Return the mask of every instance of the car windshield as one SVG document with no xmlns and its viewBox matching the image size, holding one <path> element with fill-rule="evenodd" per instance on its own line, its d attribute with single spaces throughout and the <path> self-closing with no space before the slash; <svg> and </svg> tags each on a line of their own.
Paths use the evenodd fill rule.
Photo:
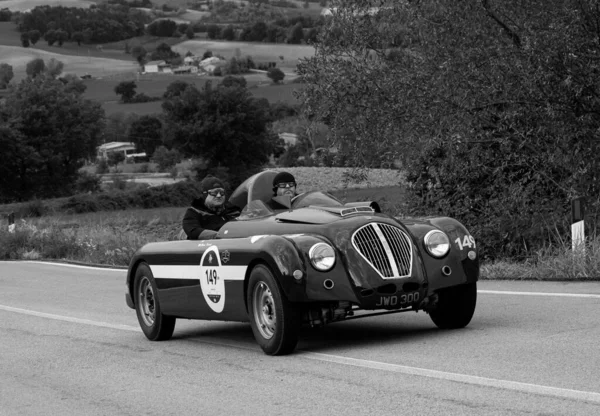
<svg viewBox="0 0 600 416">
<path fill-rule="evenodd" d="M 246 205 L 237 219 L 238 221 L 242 221 L 255 219 L 262 218 L 274 215 L 274 211 L 269 208 L 263 201 L 259 200 L 253 200 Z"/>
<path fill-rule="evenodd" d="M 311 206 L 334 207 L 343 206 L 344 204 L 332 195 L 326 192 L 316 191 L 311 192 L 307 192 L 299 195 L 292 200 L 292 208 L 295 209 Z"/>
</svg>

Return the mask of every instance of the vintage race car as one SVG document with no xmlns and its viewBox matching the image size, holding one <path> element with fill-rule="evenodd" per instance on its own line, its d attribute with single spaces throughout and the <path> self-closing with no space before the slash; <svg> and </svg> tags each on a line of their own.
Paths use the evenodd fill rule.
<svg viewBox="0 0 600 416">
<path fill-rule="evenodd" d="M 177 318 L 250 322 L 256 340 L 266 354 L 278 355 L 292 352 L 297 344 L 300 325 L 313 326 L 384 313 L 425 310 L 440 329 L 464 328 L 473 316 L 476 304 L 479 263 L 475 240 L 461 223 L 448 217 L 402 220 L 383 214 L 375 202 L 343 203 L 326 192 L 308 192 L 292 198 L 277 197 L 288 209 L 274 211 L 266 204 L 272 197 L 272 181 L 277 172 L 264 171 L 248 179 L 233 192 L 229 201 L 243 209 L 240 216 L 222 227 L 215 239 L 150 243 L 138 250 L 131 260 L 127 275 L 126 303 L 136 310 L 139 324 L 149 340 L 166 340 L 172 336 Z"/>
</svg>

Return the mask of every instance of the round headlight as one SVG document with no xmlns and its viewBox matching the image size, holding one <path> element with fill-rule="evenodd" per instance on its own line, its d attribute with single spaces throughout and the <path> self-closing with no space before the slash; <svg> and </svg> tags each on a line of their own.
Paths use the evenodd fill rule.
<svg viewBox="0 0 600 416">
<path fill-rule="evenodd" d="M 317 243 L 310 248 L 309 253 L 309 257 L 312 264 L 317 270 L 322 271 L 328 271 L 334 266 L 335 262 L 335 252 L 333 248 L 328 244 L 324 243 Z"/>
<path fill-rule="evenodd" d="M 448 236 L 444 232 L 437 230 L 432 230 L 425 235 L 424 240 L 424 244 L 427 251 L 434 257 L 440 258 L 446 255 L 450 248 L 450 244 Z"/>
</svg>

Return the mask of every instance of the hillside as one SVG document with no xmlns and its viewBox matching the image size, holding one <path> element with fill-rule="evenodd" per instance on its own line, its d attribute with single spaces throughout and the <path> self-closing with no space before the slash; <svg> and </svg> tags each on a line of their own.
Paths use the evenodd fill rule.
<svg viewBox="0 0 600 416">
<path fill-rule="evenodd" d="M 15 80 L 22 79 L 25 75 L 25 68 L 27 63 L 33 59 L 40 58 L 47 61 L 53 58 L 65 63 L 65 73 L 71 73 L 79 75 L 89 74 L 95 77 L 101 77 L 119 73 L 128 72 L 132 73 L 138 70 L 138 64 L 134 60 L 128 61 L 114 59 L 67 55 L 54 53 L 32 48 L 25 48 L 13 46 L 4 46 L 0 45 L 0 54 L 3 63 L 7 63 L 12 66 L 15 74 Z"/>
</svg>

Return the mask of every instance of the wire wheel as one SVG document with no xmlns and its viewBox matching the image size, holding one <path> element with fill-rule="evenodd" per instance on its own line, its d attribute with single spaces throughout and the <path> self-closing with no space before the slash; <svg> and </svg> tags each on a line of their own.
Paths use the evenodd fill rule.
<svg viewBox="0 0 600 416">
<path fill-rule="evenodd" d="M 266 339 L 271 339 L 276 331 L 277 325 L 277 318 L 273 296 L 271 290 L 267 284 L 261 281 L 254 287 L 253 296 L 253 301 L 254 315 L 257 328 L 261 334 Z"/>
<path fill-rule="evenodd" d="M 138 297 L 137 301 L 140 306 L 141 318 L 147 326 L 153 326 L 156 318 L 155 311 L 155 298 L 153 288 L 149 280 L 146 276 L 143 276 L 139 286 Z"/>
</svg>

